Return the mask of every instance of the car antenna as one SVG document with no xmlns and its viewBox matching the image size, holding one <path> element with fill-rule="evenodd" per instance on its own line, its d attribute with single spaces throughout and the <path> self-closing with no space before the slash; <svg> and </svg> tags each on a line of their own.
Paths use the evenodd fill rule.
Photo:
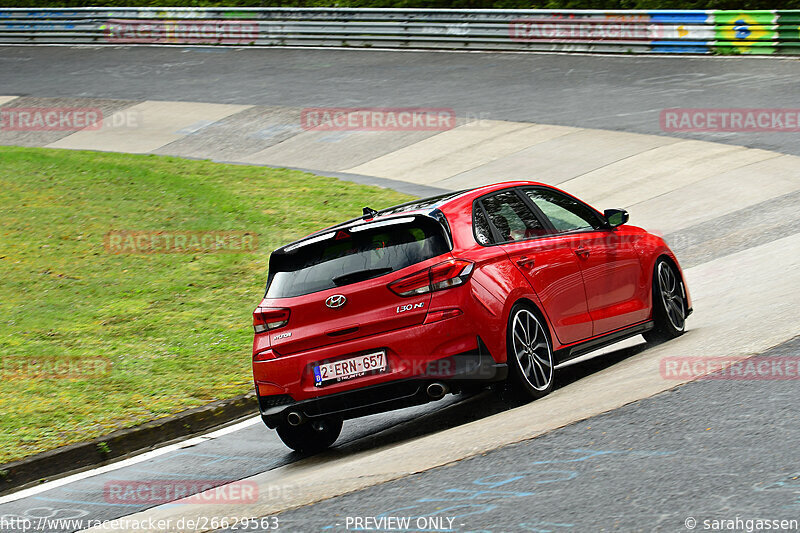
<svg viewBox="0 0 800 533">
<path fill-rule="evenodd" d="M 374 218 L 378 213 L 377 211 L 368 207 L 364 207 L 362 211 L 364 220 L 365 219 Z"/>
</svg>

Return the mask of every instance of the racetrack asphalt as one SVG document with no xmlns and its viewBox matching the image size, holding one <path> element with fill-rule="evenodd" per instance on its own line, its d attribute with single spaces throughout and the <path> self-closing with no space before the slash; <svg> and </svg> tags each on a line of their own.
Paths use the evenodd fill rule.
<svg viewBox="0 0 800 533">
<path fill-rule="evenodd" d="M 451 107 L 462 117 L 562 125 L 684 137 L 761 148 L 800 156 L 798 133 L 765 132 L 665 133 L 660 126 L 660 112 L 668 108 L 797 108 L 800 95 L 800 59 L 793 58 L 604 56 L 515 53 L 447 53 L 394 51 L 310 49 L 265 49 L 210 47 L 52 47 L 0 47 L 0 94 L 48 97 L 82 97 L 139 100 L 169 100 L 251 105 L 312 106 Z"/>
<path fill-rule="evenodd" d="M 800 518 L 798 468 L 792 454 L 797 440 L 797 381 L 700 381 L 494 452 L 279 515 L 282 531 L 341 530 L 347 516 L 458 516 L 458 531 L 531 531 L 646 530 L 685 531 L 684 518 Z M 151 99 L 290 106 L 404 106 L 453 107 L 459 116 L 534 122 L 665 135 L 659 125 L 659 111 L 668 107 L 789 108 L 798 105 L 800 62 L 791 59 L 598 57 L 530 54 L 458 54 L 366 51 L 131 47 L 4 47 L 0 49 L 0 94 L 128 99 Z M 0 506 L 0 516 L 117 518 L 151 506 L 108 503 L 102 491 L 107 481 L 154 479 L 239 479 L 296 461 L 272 432 L 258 424 L 235 433 L 134 465 Z M 796 192 L 666 236 L 689 267 L 800 230 Z M 514 405 L 485 393 L 351 422 L 336 447 L 344 451 L 377 448 L 507 410 Z M 762 148 L 800 155 L 797 133 L 692 134 L 685 137 Z M 624 360 L 642 347 L 632 347 L 565 369 L 560 375 L 563 384 Z M 797 356 L 800 346 L 796 338 L 762 355 Z"/>
<path fill-rule="evenodd" d="M 411 517 L 411 527 L 394 529 L 398 531 L 441 531 L 439 519 L 450 530 L 465 533 L 629 531 L 685 532 L 714 525 L 712 521 L 732 520 L 717 531 L 754 531 L 754 520 L 795 520 L 795 526 L 784 530 L 797 530 L 800 517 L 800 471 L 796 455 L 800 429 L 796 410 L 800 397 L 797 381 L 768 381 L 709 379 L 700 380 L 555 431 L 541 437 L 453 464 L 277 515 L 281 532 L 355 530 L 358 518 Z M 800 336 L 755 357 L 798 359 L 800 352 Z"/>
</svg>

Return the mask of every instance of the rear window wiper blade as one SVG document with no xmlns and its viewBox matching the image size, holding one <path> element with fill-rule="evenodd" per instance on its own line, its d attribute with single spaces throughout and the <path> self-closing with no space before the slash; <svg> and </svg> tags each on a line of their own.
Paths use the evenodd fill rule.
<svg viewBox="0 0 800 533">
<path fill-rule="evenodd" d="M 358 281 L 364 280 L 391 272 L 392 268 L 385 267 L 385 268 L 368 269 L 354 272 L 332 278 L 332 282 L 337 286 L 346 285 Z"/>
</svg>

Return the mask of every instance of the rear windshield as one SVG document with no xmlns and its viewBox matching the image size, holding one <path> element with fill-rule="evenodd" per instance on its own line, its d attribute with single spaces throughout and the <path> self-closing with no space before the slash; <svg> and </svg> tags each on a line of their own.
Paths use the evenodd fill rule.
<svg viewBox="0 0 800 533">
<path fill-rule="evenodd" d="M 266 298 L 283 298 L 303 295 L 353 283 L 387 274 L 448 252 L 450 248 L 443 226 L 433 218 L 418 216 L 409 216 L 390 221 L 378 221 L 361 225 L 363 229 L 333 231 L 327 236 L 315 242 L 295 247 L 290 246 L 279 252 L 273 253 L 270 259 L 270 270 Z"/>
</svg>

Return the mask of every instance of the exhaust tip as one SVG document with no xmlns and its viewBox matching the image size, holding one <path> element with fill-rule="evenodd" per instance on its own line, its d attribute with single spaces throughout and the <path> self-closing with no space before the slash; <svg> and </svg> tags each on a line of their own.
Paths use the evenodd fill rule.
<svg viewBox="0 0 800 533">
<path fill-rule="evenodd" d="M 303 422 L 303 417 L 299 412 L 293 411 L 287 414 L 287 422 L 292 426 L 300 426 Z"/>
<path fill-rule="evenodd" d="M 442 398 L 449 392 L 449 388 L 446 384 L 439 382 L 435 382 L 428 385 L 426 391 L 429 397 L 434 400 L 438 400 Z"/>
</svg>

